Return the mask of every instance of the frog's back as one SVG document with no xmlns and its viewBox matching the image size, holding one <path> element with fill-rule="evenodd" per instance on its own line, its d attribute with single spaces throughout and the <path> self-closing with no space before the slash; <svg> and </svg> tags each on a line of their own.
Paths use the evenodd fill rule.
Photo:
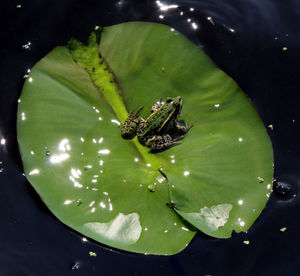
<svg viewBox="0 0 300 276">
<path fill-rule="evenodd" d="M 143 130 L 142 134 L 143 136 L 149 134 L 150 132 L 154 132 L 158 131 L 161 127 L 162 126 L 162 122 L 165 122 L 168 118 L 168 114 L 164 113 L 157 112 L 152 114 L 146 119 L 146 123 Z"/>
</svg>

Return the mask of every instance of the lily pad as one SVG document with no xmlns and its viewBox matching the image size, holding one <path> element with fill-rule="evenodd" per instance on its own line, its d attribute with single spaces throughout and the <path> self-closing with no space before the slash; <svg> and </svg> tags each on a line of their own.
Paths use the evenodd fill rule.
<svg viewBox="0 0 300 276">
<path fill-rule="evenodd" d="M 260 118 L 249 100 L 233 80 L 223 72 L 197 47 L 182 35 L 165 25 L 142 22 L 131 22 L 104 28 L 100 38 L 92 35 L 88 48 L 72 39 L 69 47 L 57 47 L 34 66 L 24 85 L 18 108 L 18 139 L 26 176 L 50 210 L 65 224 L 87 236 L 113 247 L 134 252 L 154 254 L 174 254 L 186 247 L 196 232 L 192 225 L 211 236 L 225 238 L 230 236 L 232 231 L 246 231 L 256 219 L 266 204 L 272 181 L 272 147 Z M 130 112 L 144 106 L 142 117 L 148 116 L 153 103 L 161 98 L 181 96 L 184 102 L 181 118 L 194 126 L 179 145 L 158 153 L 152 153 L 135 139 L 124 140 L 120 134 L 120 125 Z M 174 209 L 167 205 L 172 200 Z M 100 47 L 94 45 L 100 40 Z"/>
</svg>

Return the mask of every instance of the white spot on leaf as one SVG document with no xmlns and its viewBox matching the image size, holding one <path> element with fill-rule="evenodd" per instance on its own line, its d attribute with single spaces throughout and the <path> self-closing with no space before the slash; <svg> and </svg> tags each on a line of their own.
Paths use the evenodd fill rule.
<svg viewBox="0 0 300 276">
<path fill-rule="evenodd" d="M 141 234 L 142 230 L 139 219 L 139 215 L 137 213 L 133 213 L 126 215 L 119 213 L 114 219 L 108 222 L 104 223 L 96 222 L 90 222 L 83 225 L 93 232 L 102 236 L 105 238 L 114 242 L 121 243 L 125 245 L 133 244 L 133 243 L 137 242 Z"/>
<path fill-rule="evenodd" d="M 225 225 L 226 224 L 229 217 L 230 212 L 232 208 L 232 205 L 230 204 L 225 203 L 225 204 L 214 205 L 210 207 L 206 207 L 201 208 L 199 213 L 187 213 L 187 214 L 190 218 L 196 222 L 202 223 L 204 222 L 207 226 L 209 228 L 214 231 L 215 231 L 220 227 Z"/>
</svg>

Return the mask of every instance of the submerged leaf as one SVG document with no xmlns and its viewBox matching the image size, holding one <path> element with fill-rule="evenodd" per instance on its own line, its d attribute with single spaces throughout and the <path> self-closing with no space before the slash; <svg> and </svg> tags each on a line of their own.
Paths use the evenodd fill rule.
<svg viewBox="0 0 300 276">
<path fill-rule="evenodd" d="M 152 23 L 132 22 L 104 28 L 91 35 L 87 46 L 75 40 L 71 40 L 68 47 L 58 47 L 35 65 L 24 85 L 18 109 L 18 140 L 27 178 L 53 213 L 64 223 L 87 236 L 107 245 L 134 252 L 154 254 L 174 254 L 185 248 L 195 233 L 194 226 L 211 236 L 225 238 L 231 235 L 232 230 L 245 231 L 250 227 L 265 206 L 272 182 L 272 148 L 264 127 L 252 104 L 232 79 L 214 65 L 209 58 L 185 37 L 166 26 Z M 131 111 L 135 111 L 143 105 L 142 117 L 148 117 L 153 104 L 160 98 L 181 96 L 183 100 L 182 118 L 194 126 L 179 145 L 158 153 L 152 153 L 135 139 L 126 140 L 121 137 L 120 126 Z"/>
</svg>

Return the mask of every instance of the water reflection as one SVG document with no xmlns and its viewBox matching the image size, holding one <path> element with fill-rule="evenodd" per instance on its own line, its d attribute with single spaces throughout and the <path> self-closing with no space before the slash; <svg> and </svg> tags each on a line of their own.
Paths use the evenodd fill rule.
<svg viewBox="0 0 300 276">
<path fill-rule="evenodd" d="M 69 144 L 69 140 L 65 138 L 64 139 L 63 138 L 59 144 L 58 149 L 61 151 L 65 151 L 63 152 L 68 151 L 72 148 L 71 147 Z"/>
<path fill-rule="evenodd" d="M 93 108 L 92 106 L 93 110 L 97 113 L 101 113 L 100 112 L 97 108 L 93 106 Z"/>
<path fill-rule="evenodd" d="M 30 51 L 32 46 L 32 44 L 29 40 L 26 44 L 22 45 L 22 49 L 26 51 Z"/>
<path fill-rule="evenodd" d="M 81 170 L 77 169 L 71 168 L 71 172 L 72 176 L 76 178 L 80 178 L 80 177 L 82 174 Z"/>
<path fill-rule="evenodd" d="M 112 119 L 111 122 L 119 126 L 122 124 L 117 120 L 116 119 Z"/>
<path fill-rule="evenodd" d="M 71 174 L 69 175 L 69 179 L 74 183 L 74 187 L 78 188 L 82 188 L 84 186 L 77 181 L 81 176 L 82 174 L 82 172 L 78 169 L 71 168 Z"/>
<path fill-rule="evenodd" d="M 102 154 L 106 155 L 110 153 L 110 150 L 108 149 L 101 149 L 103 150 L 100 150 L 99 149 L 98 154 Z"/>
<path fill-rule="evenodd" d="M 170 162 L 174 164 L 176 161 L 175 162 L 175 157 L 176 156 L 172 155 L 169 157 L 171 158 Z"/>
<path fill-rule="evenodd" d="M 198 25 L 194 22 L 191 23 L 193 24 L 191 24 L 193 29 L 196 29 L 194 30 L 198 29 Z"/>
<path fill-rule="evenodd" d="M 245 226 L 245 222 L 242 220 L 241 219 L 241 218 L 236 219 L 238 220 L 238 224 L 242 227 Z"/>
<path fill-rule="evenodd" d="M 27 73 L 22 77 L 25 79 L 27 79 L 29 76 L 29 74 L 31 70 L 29 69 L 27 69 Z M 19 101 L 18 100 L 18 102 L 19 102 Z"/>
<path fill-rule="evenodd" d="M 184 171 L 184 176 L 186 176 L 190 175 L 190 172 L 188 171 Z"/>
<path fill-rule="evenodd" d="M 157 6 L 158 6 L 161 11 L 167 11 L 171 9 L 175 9 L 178 8 L 178 5 L 174 4 L 169 5 L 165 4 L 160 1 L 156 1 Z"/>
<path fill-rule="evenodd" d="M 66 160 L 71 156 L 67 153 L 61 153 L 63 154 L 54 155 L 50 157 L 50 162 L 54 164 L 62 163 L 62 162 Z"/>
<path fill-rule="evenodd" d="M 35 175 L 40 173 L 39 169 L 34 169 L 28 173 L 30 174 L 28 175 Z"/>
<path fill-rule="evenodd" d="M 124 2 L 124 1 L 121 0 L 119 1 L 115 4 L 119 7 L 123 6 Z"/>
</svg>

